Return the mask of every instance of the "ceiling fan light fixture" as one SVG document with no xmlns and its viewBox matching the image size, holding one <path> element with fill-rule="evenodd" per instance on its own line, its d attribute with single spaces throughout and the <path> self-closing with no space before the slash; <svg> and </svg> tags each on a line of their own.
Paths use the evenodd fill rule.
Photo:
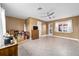
<svg viewBox="0 0 79 59">
<path fill-rule="evenodd" d="M 51 19 L 50 15 L 48 18 Z"/>
</svg>

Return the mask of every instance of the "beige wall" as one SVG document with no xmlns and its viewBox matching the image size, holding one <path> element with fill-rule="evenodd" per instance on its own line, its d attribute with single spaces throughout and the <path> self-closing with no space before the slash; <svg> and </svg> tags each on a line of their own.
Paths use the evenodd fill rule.
<svg viewBox="0 0 79 59">
<path fill-rule="evenodd" d="M 18 31 L 24 30 L 24 19 L 17 18 L 9 16 L 6 16 L 6 29 L 9 30 L 13 29 L 14 30 L 20 30 Z"/>
<path fill-rule="evenodd" d="M 58 21 L 65 21 L 69 19 L 72 19 L 73 31 L 72 33 L 62 33 L 53 31 L 53 34 L 57 36 L 59 36 L 66 37 L 79 39 L 79 16 L 75 16 L 75 17 L 66 18 L 58 20 L 51 22 L 53 23 L 53 27 L 55 30 L 55 22 Z"/>
<path fill-rule="evenodd" d="M 42 25 L 42 35 L 45 35 L 46 33 L 46 24 L 44 22 Z"/>
<path fill-rule="evenodd" d="M 46 23 L 46 34 L 48 34 L 48 23 Z"/>
<path fill-rule="evenodd" d="M 79 39 L 79 16 L 75 16 L 75 17 L 64 18 L 59 20 L 51 21 L 52 24 L 53 22 L 53 35 L 67 37 Z M 73 31 L 72 33 L 64 33 L 56 32 L 54 31 L 55 27 L 55 22 L 58 21 L 65 21 L 69 19 L 72 19 Z M 24 19 L 14 18 L 16 17 L 11 17 L 7 16 L 6 19 L 6 24 L 7 30 L 13 29 L 16 30 L 23 30 L 24 28 Z M 31 31 L 32 27 L 33 24 L 37 24 L 37 21 L 39 20 L 32 18 L 31 17 L 28 21 L 27 19 L 27 23 L 26 21 L 28 31 Z M 48 31 L 48 25 L 46 25 L 46 35 Z M 46 22 L 40 21 L 44 23 Z M 49 21 L 48 23 L 50 23 Z"/>
<path fill-rule="evenodd" d="M 27 31 L 29 31 L 29 32 L 33 29 L 33 25 L 37 25 L 37 20 L 36 20 L 32 18 L 29 18 L 25 20 L 26 22 Z"/>
<path fill-rule="evenodd" d="M 42 24 L 43 28 L 41 29 L 43 30 L 42 33 L 44 34 L 48 34 L 48 22 L 47 24 L 46 22 Z"/>
<path fill-rule="evenodd" d="M 41 21 L 41 20 L 34 18 L 31 17 L 25 20 L 24 19 L 16 18 L 16 17 L 6 16 L 6 28 L 7 28 L 7 30 L 15 29 L 14 30 L 20 30 L 21 31 L 21 30 L 24 30 L 24 21 L 25 21 L 26 27 L 27 29 L 26 30 L 28 31 L 31 32 L 32 28 L 33 25 L 37 25 L 38 20 L 39 21 L 42 22 L 42 24 L 45 24 L 45 28 L 44 29 L 45 31 L 42 32 L 43 34 L 47 34 L 48 32 L 47 31 L 49 30 L 47 29 L 48 26 L 47 26 L 47 23 L 45 23 L 44 21 Z M 43 28 L 42 28 L 43 29 Z M 44 33 L 43 32 L 44 32 Z"/>
<path fill-rule="evenodd" d="M 31 34 L 31 31 L 33 27 L 33 25 L 37 25 L 38 21 L 42 22 L 42 33 L 40 34 L 47 34 L 48 32 L 46 31 L 48 31 L 47 27 L 48 27 L 46 22 L 40 20 L 35 18 L 29 17 L 30 18 L 26 19 L 26 25 L 27 29 Z"/>
</svg>

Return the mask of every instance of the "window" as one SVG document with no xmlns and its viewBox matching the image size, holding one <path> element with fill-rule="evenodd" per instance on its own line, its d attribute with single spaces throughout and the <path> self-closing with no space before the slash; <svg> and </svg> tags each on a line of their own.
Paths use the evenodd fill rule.
<svg viewBox="0 0 79 59">
<path fill-rule="evenodd" d="M 61 21 L 57 22 L 59 21 L 55 22 L 55 32 L 63 32 L 68 33 L 72 32 L 72 20 L 67 20 L 65 21 Z"/>
<path fill-rule="evenodd" d="M 6 25 L 5 14 L 5 10 L 4 9 L 0 7 L 0 48 L 3 44 L 4 45 L 3 35 L 6 33 Z"/>
</svg>

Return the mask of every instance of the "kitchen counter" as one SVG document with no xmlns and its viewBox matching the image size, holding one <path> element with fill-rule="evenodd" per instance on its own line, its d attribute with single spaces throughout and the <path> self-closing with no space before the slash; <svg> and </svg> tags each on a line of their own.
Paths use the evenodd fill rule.
<svg viewBox="0 0 79 59">
<path fill-rule="evenodd" d="M 0 49 L 6 48 L 17 44 L 16 38 L 15 40 L 14 38 L 14 43 L 6 45 L 0 47 Z"/>
<path fill-rule="evenodd" d="M 3 46 L 0 47 L 0 56 L 17 56 L 18 54 L 18 45 L 16 39 L 13 44 L 10 44 Z"/>
</svg>

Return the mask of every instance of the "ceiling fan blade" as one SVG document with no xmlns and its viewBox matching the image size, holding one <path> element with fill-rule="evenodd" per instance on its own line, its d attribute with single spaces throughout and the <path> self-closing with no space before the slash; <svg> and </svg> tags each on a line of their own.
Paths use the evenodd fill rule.
<svg viewBox="0 0 79 59">
<path fill-rule="evenodd" d="M 54 14 L 56 12 L 53 12 L 49 14 L 47 15 L 50 16 Z"/>
<path fill-rule="evenodd" d="M 42 17 L 48 17 L 53 15 L 55 13 L 53 12 L 52 13 L 45 15 L 40 16 Z"/>
</svg>

